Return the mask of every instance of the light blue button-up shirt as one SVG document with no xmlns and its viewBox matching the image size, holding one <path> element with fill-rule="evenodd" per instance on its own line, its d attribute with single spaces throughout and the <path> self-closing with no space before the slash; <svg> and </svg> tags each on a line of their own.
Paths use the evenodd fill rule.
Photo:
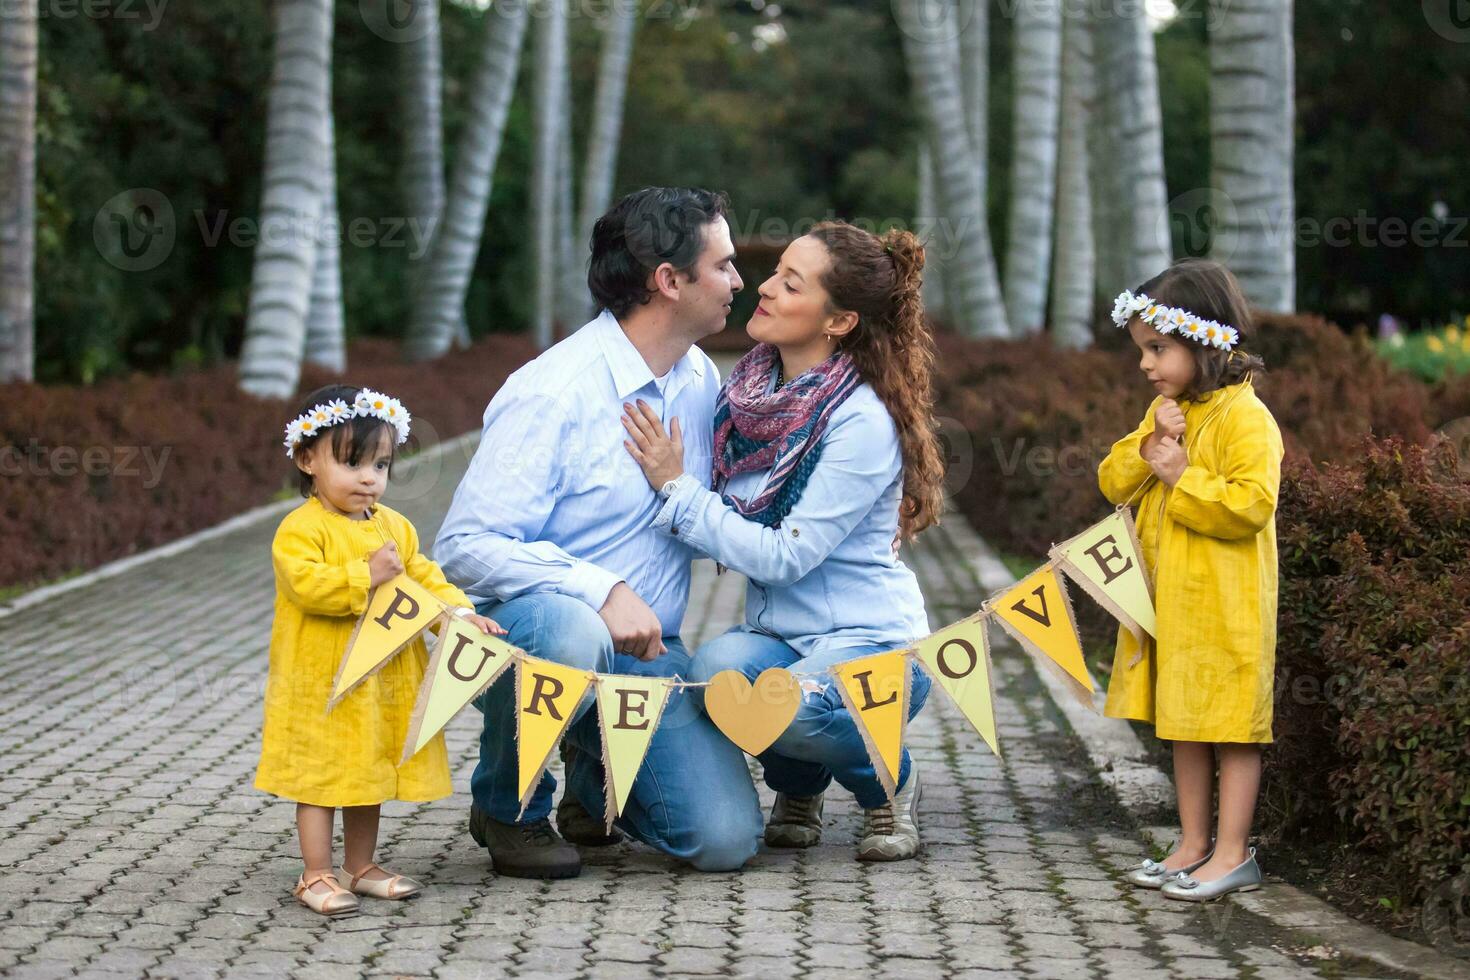
<svg viewBox="0 0 1470 980">
<path fill-rule="evenodd" d="M 713 407 L 719 388 L 718 368 L 695 346 L 661 379 L 656 379 L 611 312 L 606 312 L 511 375 L 486 409 L 481 442 L 453 499 L 434 546 L 434 555 L 448 578 L 476 601 L 507 600 L 528 593 L 555 592 L 579 598 L 597 611 L 615 584 L 624 580 L 653 610 L 666 636 L 679 633 L 688 600 L 692 549 L 676 537 L 658 532 L 651 525 L 662 503 L 625 447 L 621 404 L 642 398 L 667 422 L 677 415 L 683 433 L 685 470 L 707 487 L 710 479 Z"/>
<path fill-rule="evenodd" d="M 820 442 L 821 455 L 797 504 L 775 529 L 744 518 L 708 488 L 708 481 L 682 480 L 655 519 L 654 526 L 748 577 L 745 627 L 781 638 L 803 656 L 874 645 L 905 646 L 930 632 L 918 579 L 894 552 L 902 493 L 902 455 L 895 424 L 873 388 L 863 383 L 833 412 Z M 725 492 L 746 501 L 763 489 L 770 469 L 735 475 Z"/>
</svg>

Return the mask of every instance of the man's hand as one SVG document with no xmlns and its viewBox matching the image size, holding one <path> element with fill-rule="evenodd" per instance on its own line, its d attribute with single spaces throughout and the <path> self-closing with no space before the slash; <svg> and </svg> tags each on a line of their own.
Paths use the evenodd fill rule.
<svg viewBox="0 0 1470 980">
<path fill-rule="evenodd" d="M 368 562 L 371 576 L 370 585 L 374 588 L 396 577 L 404 571 L 404 567 L 398 554 L 395 542 L 388 542 L 369 556 Z"/>
<path fill-rule="evenodd" d="M 1177 438 L 1170 437 L 1157 440 L 1153 447 L 1145 455 L 1145 459 L 1154 473 L 1162 482 L 1171 487 L 1175 485 L 1183 474 L 1188 465 L 1187 455 Z"/>
<path fill-rule="evenodd" d="M 599 613 L 611 635 L 615 651 L 629 654 L 642 661 L 651 661 L 667 652 L 662 640 L 661 624 L 651 608 L 623 581 L 613 587 Z"/>
</svg>

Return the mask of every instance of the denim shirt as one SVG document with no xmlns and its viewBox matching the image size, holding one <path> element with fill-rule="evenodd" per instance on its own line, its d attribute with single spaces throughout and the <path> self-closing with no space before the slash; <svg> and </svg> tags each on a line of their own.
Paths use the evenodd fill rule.
<svg viewBox="0 0 1470 980">
<path fill-rule="evenodd" d="M 797 504 L 775 529 L 745 518 L 697 480 L 681 480 L 654 520 L 654 527 L 748 577 L 745 628 L 773 635 L 806 656 L 841 649 L 880 645 L 905 646 L 930 632 L 924 602 L 915 574 L 894 553 L 902 489 L 902 454 L 896 428 L 885 406 L 870 386 L 864 383 L 834 410 L 821 440 L 821 455 Z M 724 491 L 746 501 L 761 490 L 770 471 L 738 473 Z"/>
</svg>

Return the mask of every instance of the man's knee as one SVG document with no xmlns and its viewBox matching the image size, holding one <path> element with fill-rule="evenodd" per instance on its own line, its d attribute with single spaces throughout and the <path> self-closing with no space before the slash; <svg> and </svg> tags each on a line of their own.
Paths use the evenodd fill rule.
<svg viewBox="0 0 1470 980">
<path fill-rule="evenodd" d="M 708 820 L 700 830 L 698 839 L 688 856 L 689 864 L 698 871 L 717 872 L 738 870 L 756 854 L 763 828 L 757 810 L 754 821 L 749 814 L 730 813 Z"/>
<path fill-rule="evenodd" d="M 612 641 L 606 625 L 596 611 L 579 599 L 554 593 L 536 593 L 515 598 L 487 609 L 484 614 L 496 619 L 508 630 L 506 641 L 533 656 L 568 666 L 589 670 L 608 670 L 611 664 Z"/>
</svg>

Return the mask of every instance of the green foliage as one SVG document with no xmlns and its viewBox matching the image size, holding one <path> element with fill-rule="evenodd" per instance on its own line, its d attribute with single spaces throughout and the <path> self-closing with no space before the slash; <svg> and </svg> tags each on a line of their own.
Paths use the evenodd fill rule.
<svg viewBox="0 0 1470 980">
<path fill-rule="evenodd" d="M 1454 376 L 1470 373 L 1470 315 L 1461 321 L 1449 323 L 1437 330 L 1420 332 L 1406 336 L 1400 333 L 1394 333 L 1378 342 L 1378 350 L 1384 358 L 1397 367 L 1431 382 Z"/>
</svg>

